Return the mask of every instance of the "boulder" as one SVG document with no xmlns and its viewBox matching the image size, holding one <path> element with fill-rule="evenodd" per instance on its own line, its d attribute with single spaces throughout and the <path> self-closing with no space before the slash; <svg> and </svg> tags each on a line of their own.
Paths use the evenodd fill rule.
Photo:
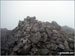
<svg viewBox="0 0 75 56">
<path fill-rule="evenodd" d="M 53 20 L 51 24 L 55 27 L 53 28 L 55 28 L 59 30 L 62 28 L 54 21 Z"/>
<path fill-rule="evenodd" d="M 38 32 L 36 33 L 29 38 L 32 43 L 38 43 L 40 41 L 41 37 L 41 36 L 40 32 Z"/>
</svg>

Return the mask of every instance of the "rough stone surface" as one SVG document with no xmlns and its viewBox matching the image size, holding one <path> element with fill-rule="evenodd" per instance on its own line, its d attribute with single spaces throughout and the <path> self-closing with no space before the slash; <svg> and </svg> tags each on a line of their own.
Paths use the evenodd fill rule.
<svg viewBox="0 0 75 56">
<path fill-rule="evenodd" d="M 30 36 L 33 36 L 29 38 L 32 43 L 38 43 L 40 41 L 41 37 L 40 32 L 38 32 L 36 33 Z"/>
<path fill-rule="evenodd" d="M 61 26 L 60 26 L 54 21 L 50 23 L 48 22 L 43 22 L 36 20 L 36 17 L 35 16 L 33 17 L 26 16 L 28 17 L 26 18 L 22 21 L 19 21 L 18 25 L 15 29 L 11 30 L 11 35 L 8 35 L 11 37 L 9 39 L 12 41 L 10 41 L 8 40 L 8 44 L 9 46 L 7 50 L 7 51 L 4 52 L 2 47 L 2 53 L 0 54 L 4 54 L 7 55 L 5 54 L 12 55 L 45 55 L 58 54 L 58 52 L 69 51 L 74 51 L 74 35 L 70 34 L 66 34 L 65 31 L 62 30 Z M 14 40 L 10 39 L 11 38 L 14 38 L 12 39 Z"/>
</svg>

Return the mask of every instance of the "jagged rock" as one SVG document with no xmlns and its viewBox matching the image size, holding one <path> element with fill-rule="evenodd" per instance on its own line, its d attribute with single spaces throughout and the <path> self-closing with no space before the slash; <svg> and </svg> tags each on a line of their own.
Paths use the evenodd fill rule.
<svg viewBox="0 0 75 56">
<path fill-rule="evenodd" d="M 64 50 L 65 48 L 63 44 L 59 44 L 59 46 L 58 47 Z"/>
<path fill-rule="evenodd" d="M 41 37 L 41 36 L 40 32 L 38 32 L 34 34 L 30 37 L 31 42 L 34 43 L 38 43 L 40 41 Z"/>
<path fill-rule="evenodd" d="M 68 45 L 68 42 L 66 41 L 64 41 L 65 50 L 68 51 L 70 51 L 70 49 Z"/>
<path fill-rule="evenodd" d="M 73 51 L 74 49 L 74 42 L 71 42 L 69 45 L 69 46 Z"/>
<path fill-rule="evenodd" d="M 32 28 L 31 31 L 34 32 L 38 32 L 39 30 L 39 24 L 37 23 L 35 23 Z"/>
<path fill-rule="evenodd" d="M 55 27 L 53 28 L 55 28 L 59 30 L 62 28 L 54 21 L 53 20 L 51 24 Z"/>
<path fill-rule="evenodd" d="M 25 44 L 22 51 L 23 51 L 23 54 L 27 54 L 30 50 L 31 45 L 29 44 Z"/>
<path fill-rule="evenodd" d="M 19 21 L 18 26 L 10 32 L 13 33 L 8 37 L 10 37 L 7 43 L 9 43 L 6 45 L 9 45 L 8 48 L 9 53 L 8 54 L 13 55 L 48 55 L 51 54 L 49 55 L 56 54 L 56 56 L 59 52 L 66 51 L 74 51 L 74 35 L 70 34 L 68 34 L 64 31 L 62 29 L 60 25 L 59 25 L 54 21 L 51 23 L 47 22 L 43 22 L 36 20 L 36 17 L 35 16 L 33 17 L 26 16 L 28 17 L 26 18 L 22 21 Z M 5 51 L 6 52 L 2 51 L 2 55 L 3 54 L 5 53 L 6 54 L 8 53 Z"/>
<path fill-rule="evenodd" d="M 52 30 L 46 29 L 46 31 L 49 37 L 51 37 L 52 32 L 50 31 Z"/>
</svg>

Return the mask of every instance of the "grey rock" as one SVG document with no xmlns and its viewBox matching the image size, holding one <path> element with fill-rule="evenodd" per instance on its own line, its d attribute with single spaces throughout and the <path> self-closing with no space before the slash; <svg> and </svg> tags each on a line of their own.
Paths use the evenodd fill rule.
<svg viewBox="0 0 75 56">
<path fill-rule="evenodd" d="M 58 46 L 56 44 L 52 43 L 49 45 L 51 45 L 50 48 L 52 50 L 56 50 Z"/>
<path fill-rule="evenodd" d="M 38 51 L 39 50 L 35 47 L 34 47 L 31 49 L 32 53 L 32 54 L 36 54 Z"/>
<path fill-rule="evenodd" d="M 70 49 L 67 41 L 66 40 L 64 41 L 65 51 L 70 51 Z"/>
<path fill-rule="evenodd" d="M 40 49 L 40 54 L 47 55 L 49 52 L 49 50 L 45 48 L 41 48 L 43 49 Z"/>
<path fill-rule="evenodd" d="M 55 26 L 56 29 L 60 30 L 62 28 L 54 21 L 53 20 L 51 24 L 54 26 Z"/>
<path fill-rule="evenodd" d="M 34 35 L 32 35 L 30 39 L 32 43 L 38 43 L 40 41 L 41 37 L 41 36 L 40 32 L 35 33 Z"/>
<path fill-rule="evenodd" d="M 6 54 L 13 55 L 50 55 L 54 54 L 52 55 L 56 55 L 60 52 L 65 51 L 69 52 L 67 51 L 74 51 L 74 35 L 72 34 L 68 34 L 64 31 L 66 30 L 63 30 L 61 26 L 59 25 L 54 21 L 50 23 L 48 22 L 43 22 L 36 20 L 36 19 L 35 15 L 34 17 L 27 16 L 23 21 L 20 20 L 17 27 L 14 29 L 8 32 L 3 32 L 1 38 L 2 38 L 1 41 L 2 42 L 1 45 L 2 45 L 1 48 L 1 52 L 2 50 L 1 54 L 3 54 L 8 55 Z"/>
<path fill-rule="evenodd" d="M 42 38 L 41 36 L 42 40 L 42 41 L 46 42 L 48 38 L 47 39 L 48 35 L 44 32 L 41 34 Z"/>
<path fill-rule="evenodd" d="M 39 30 L 39 24 L 37 23 L 35 24 L 34 24 L 31 30 L 33 32 L 38 32 Z"/>
<path fill-rule="evenodd" d="M 52 32 L 50 32 L 52 31 L 46 28 L 46 31 L 49 37 L 51 37 Z"/>
<path fill-rule="evenodd" d="M 59 46 L 58 47 L 62 49 L 66 49 L 65 48 L 63 44 L 59 44 Z"/>
</svg>

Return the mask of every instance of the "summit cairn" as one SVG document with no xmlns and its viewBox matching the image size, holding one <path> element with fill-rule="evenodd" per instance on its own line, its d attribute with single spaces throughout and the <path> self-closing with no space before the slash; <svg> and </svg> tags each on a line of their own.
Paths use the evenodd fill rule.
<svg viewBox="0 0 75 56">
<path fill-rule="evenodd" d="M 50 55 L 54 54 L 52 55 L 56 54 L 56 55 L 60 53 L 58 52 L 65 52 L 63 51 L 67 52 L 70 51 L 74 51 L 74 38 L 72 37 L 75 37 L 69 34 L 67 34 L 63 31 L 62 30 L 60 25 L 59 25 L 54 21 L 50 23 L 48 22 L 43 22 L 36 20 L 36 19 L 35 15 L 34 17 L 30 17 L 28 15 L 26 19 L 25 17 L 23 21 L 19 21 L 18 26 L 14 29 L 12 31 L 13 36 L 12 34 L 12 36 L 16 38 L 14 39 L 16 39 L 14 43 L 15 43 L 13 48 L 11 48 L 12 50 L 10 54 L 13 55 Z"/>
</svg>

